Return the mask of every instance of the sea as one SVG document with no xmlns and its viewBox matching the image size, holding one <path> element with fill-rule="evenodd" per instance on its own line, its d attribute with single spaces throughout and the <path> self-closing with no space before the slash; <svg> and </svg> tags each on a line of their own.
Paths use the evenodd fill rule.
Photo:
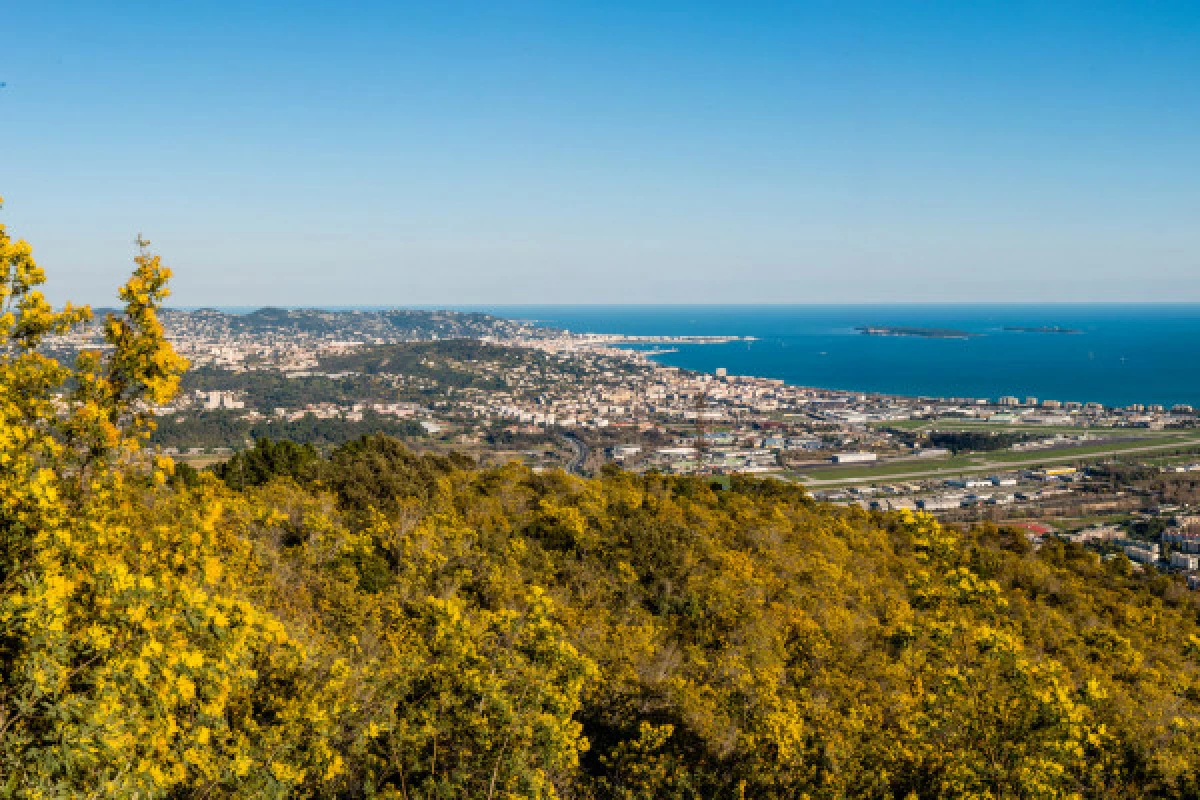
<svg viewBox="0 0 1200 800">
<path fill-rule="evenodd" d="M 702 335 L 747 336 L 756 340 L 718 344 L 670 345 L 672 351 L 651 356 L 659 363 L 709 373 L 723 367 L 730 374 L 776 378 L 799 386 L 912 396 L 990 398 L 1010 395 L 1121 406 L 1137 403 L 1200 406 L 1200 304 L 1110 305 L 1072 305 L 610 306 L 474 306 L 469 309 L 579 332 L 649 335 Z M 871 336 L 857 330 L 860 326 L 956 329 L 977 335 L 966 338 L 927 338 L 912 336 Z M 1006 328 L 1068 328 L 1072 333 L 1007 331 Z"/>
</svg>

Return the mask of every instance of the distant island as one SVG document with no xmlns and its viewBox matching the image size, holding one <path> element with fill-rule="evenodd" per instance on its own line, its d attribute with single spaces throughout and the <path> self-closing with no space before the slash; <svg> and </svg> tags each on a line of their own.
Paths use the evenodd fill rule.
<svg viewBox="0 0 1200 800">
<path fill-rule="evenodd" d="M 1005 326 L 1003 330 L 1009 332 L 1038 333 L 1073 334 L 1081 334 L 1081 330 L 1057 326 Z"/>
<path fill-rule="evenodd" d="M 895 326 L 859 326 L 855 329 L 866 335 L 877 336 L 899 336 L 929 338 L 968 338 L 981 335 L 957 329 Z"/>
</svg>

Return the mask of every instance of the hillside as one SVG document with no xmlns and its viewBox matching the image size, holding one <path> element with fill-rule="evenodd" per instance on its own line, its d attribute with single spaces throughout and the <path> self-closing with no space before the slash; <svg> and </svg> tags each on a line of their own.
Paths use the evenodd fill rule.
<svg viewBox="0 0 1200 800">
<path fill-rule="evenodd" d="M 418 340 L 511 335 L 521 327 L 509 321 L 481 313 L 406 309 L 343 311 L 329 311 L 314 309 L 261 308 L 244 314 L 237 314 L 208 309 L 192 311 L 163 310 L 163 323 L 169 329 L 202 325 L 240 335 L 266 334 L 284 336 L 302 333 L 330 336 L 364 337 L 370 340 Z"/>
<path fill-rule="evenodd" d="M 264 442 L 212 473 L 197 473 L 143 451 L 152 421 L 145 410 L 175 393 L 186 367 L 167 343 L 157 315 L 170 273 L 147 251 L 120 295 L 126 308 L 105 325 L 109 350 L 62 365 L 38 353 L 40 339 L 83 322 L 86 310 L 52 311 L 37 289 L 44 279 L 28 250 L 0 229 L 0 277 L 12 314 L 0 317 L 0 665 L 0 796 L 20 798 L 675 798 L 1194 797 L 1200 790 L 1200 633 L 1197 600 L 1177 580 L 1053 541 L 1034 552 L 1019 533 L 986 527 L 962 533 L 910 513 L 880 514 L 817 504 L 798 486 L 735 477 L 725 484 L 612 470 L 588 480 L 511 465 L 484 470 L 457 456 L 418 456 L 388 437 L 359 438 L 321 457 L 314 448 Z"/>
<path fill-rule="evenodd" d="M 1133 574 L 1124 560 L 1101 566 L 1092 553 L 1055 543 L 1032 553 L 1020 535 L 986 528 L 963 536 L 918 516 L 869 514 L 811 503 L 800 490 L 746 479 L 720 491 L 701 480 L 613 473 L 592 481 L 510 467 L 481 471 L 451 460 L 415 456 L 382 437 L 341 448 L 327 460 L 277 457 L 241 492 L 200 474 L 159 485 L 134 479 L 69 525 L 73 550 L 62 615 L 62 665 L 76 674 L 38 698 L 36 717 L 14 724 L 4 739 L 9 770 L 70 746 L 78 761 L 49 774 L 90 787 L 101 776 L 130 787 L 129 768 L 173 768 L 167 787 L 211 786 L 217 796 L 394 796 L 523 797 L 834 797 L 1069 796 L 1188 796 L 1195 791 L 1198 635 L 1194 597 L 1171 579 Z M 156 730 L 163 747 L 146 754 L 142 737 Z M 100 745 L 103 758 L 77 755 Z"/>
<path fill-rule="evenodd" d="M 517 797 L 556 791 L 562 797 L 679 797 L 920 796 L 1185 796 L 1196 789 L 1197 604 L 1173 579 L 1134 574 L 1124 560 L 1103 565 L 1081 548 L 1052 543 L 1033 553 L 1020 534 L 985 527 L 965 536 L 913 515 L 876 515 L 811 503 L 799 489 L 742 478 L 723 491 L 696 479 L 611 473 L 591 481 L 509 467 L 482 472 L 412 455 L 383 438 L 345 448 L 299 477 L 333 492 L 327 501 L 286 481 L 265 483 L 229 502 L 246 507 L 248 536 L 268 546 L 273 570 L 292 577 L 287 601 L 271 610 L 308 630 L 317 620 L 325 643 L 360 668 L 367 684 L 378 669 L 422 686 L 420 694 L 393 694 L 381 719 L 389 751 L 404 755 L 377 774 L 411 787 L 441 780 L 431 766 L 438 740 L 455 763 L 448 778 L 462 796 L 481 796 L 509 731 L 522 730 L 525 761 L 508 774 Z M 425 616 L 434 608 L 475 632 L 466 653 L 444 639 Z M 515 629 L 533 621 L 546 638 L 528 652 Z M 355 544 L 335 570 L 329 560 L 330 536 Z M 418 656 L 402 648 L 404 665 L 392 663 L 397 640 L 421 642 Z M 444 708 L 455 710 L 420 736 L 415 733 Z M 548 784 L 540 787 L 526 770 L 547 769 Z M 558 750 L 539 750 L 540 737 L 553 737 Z"/>
</svg>

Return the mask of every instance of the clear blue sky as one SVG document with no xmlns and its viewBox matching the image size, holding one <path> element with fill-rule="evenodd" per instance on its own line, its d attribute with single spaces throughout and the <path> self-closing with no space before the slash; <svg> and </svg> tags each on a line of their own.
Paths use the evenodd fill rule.
<svg viewBox="0 0 1200 800">
<path fill-rule="evenodd" d="M 3 5 L 0 88 L 0 189 L 10 230 L 31 240 L 52 278 L 52 298 L 104 303 L 127 269 L 134 235 L 141 230 L 176 268 L 176 303 L 233 305 L 941 301 L 1000 300 L 1200 300 L 1200 2 L 942 2 L 706 3 L 700 2 L 64 3 L 11 0 Z"/>
</svg>

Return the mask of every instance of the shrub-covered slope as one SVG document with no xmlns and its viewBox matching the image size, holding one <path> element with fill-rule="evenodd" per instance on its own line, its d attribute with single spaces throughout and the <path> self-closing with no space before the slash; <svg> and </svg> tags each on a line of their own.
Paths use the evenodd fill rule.
<svg viewBox="0 0 1200 800">
<path fill-rule="evenodd" d="M 36 288 L 44 278 L 24 245 L 0 229 L 0 798 L 486 798 L 1195 797 L 1200 759 L 1200 648 L 1196 600 L 1175 580 L 1055 542 L 1034 553 L 1019 534 L 988 528 L 959 533 L 923 516 L 874 514 L 813 503 L 798 486 L 735 477 L 725 489 L 700 479 L 609 472 L 593 481 L 510 466 L 480 471 L 461 458 L 417 456 L 386 436 L 358 440 L 322 459 L 311 449 L 263 442 L 228 467 L 202 475 L 143 455 L 149 404 L 170 397 L 185 366 L 167 345 L 156 315 L 169 273 L 147 252 L 121 294 L 126 309 L 107 323 L 110 349 L 65 366 L 38 354 L 43 336 L 77 325 L 87 311 L 52 311 Z"/>
</svg>

